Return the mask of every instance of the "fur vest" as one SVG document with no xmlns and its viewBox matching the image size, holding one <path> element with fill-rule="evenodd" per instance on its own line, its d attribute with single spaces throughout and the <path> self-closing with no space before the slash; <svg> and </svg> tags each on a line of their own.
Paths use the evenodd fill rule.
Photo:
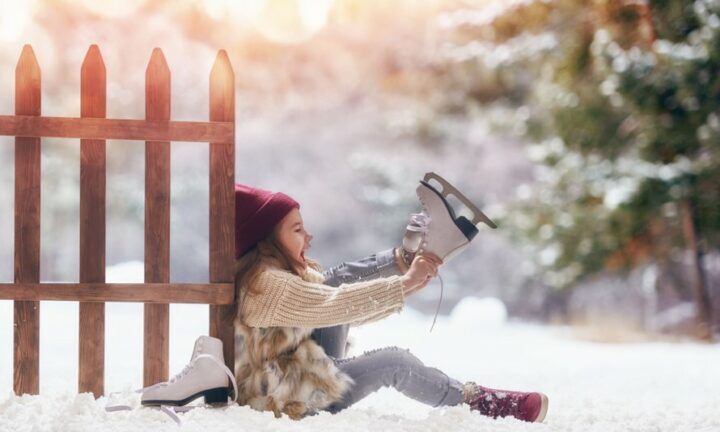
<svg viewBox="0 0 720 432">
<path fill-rule="evenodd" d="M 281 417 L 283 412 L 293 419 L 299 419 L 308 414 L 316 412 L 341 399 L 343 394 L 354 382 L 349 376 L 338 369 L 333 361 L 311 337 L 312 328 L 281 327 L 249 327 L 236 318 L 235 323 L 236 355 L 235 372 L 238 389 L 238 403 L 262 411 L 273 411 L 276 417 Z M 309 267 L 303 277 L 304 281 L 323 282 L 322 275 Z"/>
</svg>

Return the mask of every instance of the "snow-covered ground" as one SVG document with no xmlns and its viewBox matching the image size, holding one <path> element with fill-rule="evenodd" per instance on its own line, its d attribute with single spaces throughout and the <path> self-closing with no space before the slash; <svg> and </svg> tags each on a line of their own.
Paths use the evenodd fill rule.
<svg viewBox="0 0 720 432">
<path fill-rule="evenodd" d="M 180 415 L 184 424 L 180 427 L 158 409 L 147 408 L 109 413 L 105 412 L 106 397 L 95 401 L 90 394 L 76 394 L 77 370 L 77 304 L 69 302 L 43 302 L 41 308 L 41 396 L 13 396 L 12 391 L 12 302 L 0 301 L 0 431 L 196 430 L 205 432 L 229 429 L 247 431 L 306 431 L 322 429 L 326 431 L 624 431 L 720 431 L 720 346 L 680 343 L 599 344 L 575 339 L 571 329 L 507 322 L 503 305 L 494 299 L 467 299 L 457 306 L 450 317 L 440 318 L 430 334 L 431 318 L 407 308 L 399 315 L 350 331 L 355 343 L 352 355 L 390 344 L 408 348 L 428 365 L 437 367 L 460 380 L 472 380 L 491 387 L 543 391 L 551 398 L 549 411 L 544 424 L 529 424 L 510 419 L 493 420 L 469 411 L 467 407 L 429 408 L 391 389 L 383 389 L 335 416 L 325 413 L 296 422 L 237 406 L 211 409 L 199 408 Z M 126 391 L 141 386 L 142 332 L 142 305 L 109 303 L 106 308 L 106 391 Z M 171 374 L 180 371 L 189 358 L 195 338 L 207 332 L 207 306 L 173 305 L 171 309 Z M 108 281 L 138 281 L 139 262 L 108 268 Z"/>
</svg>

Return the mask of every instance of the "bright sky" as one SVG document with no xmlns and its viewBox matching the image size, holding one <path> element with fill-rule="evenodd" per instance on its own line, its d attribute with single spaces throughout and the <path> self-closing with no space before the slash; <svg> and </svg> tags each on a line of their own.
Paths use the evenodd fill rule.
<svg viewBox="0 0 720 432">
<path fill-rule="evenodd" d="M 333 0 L 177 0 L 178 8 L 193 3 L 202 7 L 209 17 L 217 20 L 230 19 L 236 22 L 250 22 L 262 34 L 270 40 L 281 43 L 297 43 L 310 37 L 325 26 Z M 124 18 L 140 11 L 149 1 L 143 0 L 0 0 L 0 41 L 17 41 L 21 38 L 31 22 L 33 11 L 49 3 L 61 4 L 65 7 L 81 7 L 92 13 L 105 18 Z"/>
</svg>

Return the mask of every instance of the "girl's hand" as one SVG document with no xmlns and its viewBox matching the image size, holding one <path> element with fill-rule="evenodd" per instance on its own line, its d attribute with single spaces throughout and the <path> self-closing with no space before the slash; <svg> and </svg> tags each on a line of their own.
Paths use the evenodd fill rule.
<svg viewBox="0 0 720 432">
<path fill-rule="evenodd" d="M 425 287 L 431 279 L 437 275 L 438 266 L 442 264 L 442 259 L 432 254 L 428 254 L 426 255 L 416 256 L 413 260 L 407 272 L 402 276 L 404 288 L 404 293 L 406 296 L 415 292 Z"/>
</svg>

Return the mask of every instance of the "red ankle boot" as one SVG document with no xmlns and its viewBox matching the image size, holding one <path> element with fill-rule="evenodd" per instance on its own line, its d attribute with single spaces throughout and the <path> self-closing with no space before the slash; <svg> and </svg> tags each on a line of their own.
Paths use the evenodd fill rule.
<svg viewBox="0 0 720 432">
<path fill-rule="evenodd" d="M 469 382 L 464 385 L 464 402 L 470 405 L 470 409 L 478 411 L 482 414 L 493 418 L 511 416 L 524 421 L 533 422 L 541 422 L 545 417 L 548 407 L 548 397 L 542 393 L 534 392 L 529 393 L 492 389 L 486 387 L 480 386 L 473 382 Z"/>
</svg>

